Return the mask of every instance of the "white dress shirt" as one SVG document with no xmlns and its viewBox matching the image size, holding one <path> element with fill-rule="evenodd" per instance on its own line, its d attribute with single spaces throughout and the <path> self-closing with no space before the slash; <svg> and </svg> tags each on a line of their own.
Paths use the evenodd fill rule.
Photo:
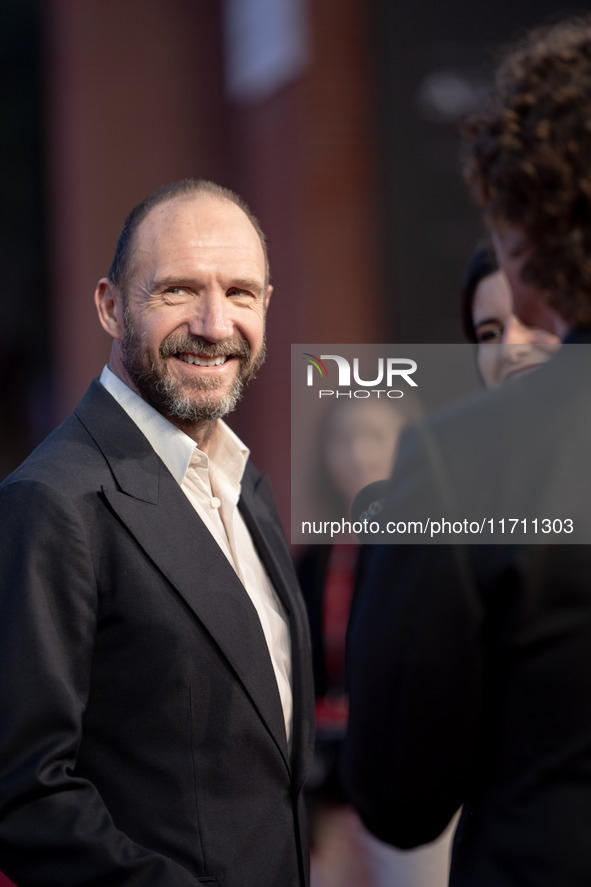
<svg viewBox="0 0 591 887">
<path fill-rule="evenodd" d="M 204 453 L 190 437 L 170 422 L 124 383 L 106 365 L 99 380 L 140 429 L 173 476 L 210 532 L 237 574 L 257 611 L 266 640 L 281 700 L 288 743 L 291 747 L 292 719 L 291 642 L 286 613 L 261 561 L 246 525 L 237 507 L 241 489 L 241 481 L 250 452 L 223 420 L 218 420 L 208 445 L 208 454 Z"/>
</svg>

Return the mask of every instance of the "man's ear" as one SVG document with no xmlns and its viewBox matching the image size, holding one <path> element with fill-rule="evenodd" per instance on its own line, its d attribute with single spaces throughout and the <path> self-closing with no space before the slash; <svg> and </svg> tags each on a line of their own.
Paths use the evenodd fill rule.
<svg viewBox="0 0 591 887">
<path fill-rule="evenodd" d="M 95 291 L 94 299 L 100 322 L 104 330 L 115 339 L 122 340 L 124 335 L 124 310 L 123 299 L 119 289 L 107 278 L 101 278 L 98 283 Z"/>
<path fill-rule="evenodd" d="M 268 308 L 269 304 L 273 290 L 273 288 L 270 284 L 267 289 L 267 291 L 264 304 L 265 304 L 265 312 Z"/>
</svg>

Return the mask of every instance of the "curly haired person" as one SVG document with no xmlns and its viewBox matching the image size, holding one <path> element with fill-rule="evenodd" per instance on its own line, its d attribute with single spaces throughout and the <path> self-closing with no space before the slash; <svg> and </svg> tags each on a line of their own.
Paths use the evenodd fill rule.
<svg viewBox="0 0 591 887">
<path fill-rule="evenodd" d="M 466 138 L 465 175 L 491 229 L 497 255 L 511 285 L 517 314 L 526 322 L 557 328 L 564 336 L 569 326 L 591 326 L 591 17 L 533 30 L 525 41 L 508 54 L 497 73 L 496 87 L 485 110 L 469 119 L 464 126 Z"/>
<path fill-rule="evenodd" d="M 466 122 L 465 176 L 489 226 L 499 263 L 510 282 L 518 321 L 559 336 L 564 343 L 547 364 L 413 426 L 403 435 L 383 519 L 409 515 L 420 500 L 427 514 L 440 515 L 451 503 L 459 514 L 536 516 L 518 538 L 493 536 L 487 544 L 465 545 L 452 538 L 444 545 L 377 545 L 369 558 L 349 636 L 349 731 L 343 771 L 347 788 L 366 825 L 381 839 L 406 849 L 428 842 L 443 831 L 458 808 L 463 807 L 452 853 L 450 887 L 588 887 L 591 882 L 591 568 L 591 485 L 590 481 L 591 419 L 588 390 L 591 373 L 591 16 L 533 31 L 505 56 L 488 106 Z M 568 518 L 574 535 L 561 536 L 562 518 Z M 548 519 L 553 535 L 534 534 Z"/>
</svg>

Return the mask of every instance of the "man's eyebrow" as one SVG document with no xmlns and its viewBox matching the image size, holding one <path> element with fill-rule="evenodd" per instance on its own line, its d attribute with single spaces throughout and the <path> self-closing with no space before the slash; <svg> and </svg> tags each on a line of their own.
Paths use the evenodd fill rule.
<svg viewBox="0 0 591 887">
<path fill-rule="evenodd" d="M 262 295 L 263 291 L 263 286 L 261 282 L 253 278 L 232 278 L 227 288 L 228 289 L 235 288 L 249 290 L 253 292 L 257 295 Z"/>
<path fill-rule="evenodd" d="M 172 286 L 190 285 L 190 277 L 179 275 L 169 275 L 167 276 L 153 279 L 150 283 L 150 289 L 157 291 Z"/>
<path fill-rule="evenodd" d="M 167 275 L 167 276 L 155 279 L 151 283 L 151 290 L 158 291 L 174 286 L 184 286 L 192 288 L 198 288 L 197 283 L 192 279 L 190 275 Z M 226 285 L 226 289 L 236 288 L 251 291 L 258 296 L 262 296 L 264 288 L 262 283 L 254 278 L 241 278 L 231 277 Z"/>
</svg>

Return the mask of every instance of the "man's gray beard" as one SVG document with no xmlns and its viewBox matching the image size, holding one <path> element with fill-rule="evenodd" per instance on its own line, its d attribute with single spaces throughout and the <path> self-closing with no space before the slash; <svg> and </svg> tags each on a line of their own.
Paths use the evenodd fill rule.
<svg viewBox="0 0 591 887">
<path fill-rule="evenodd" d="M 129 316 L 127 316 L 122 347 L 122 358 L 124 366 L 143 398 L 160 413 L 177 425 L 190 425 L 201 422 L 220 419 L 235 409 L 248 382 L 252 380 L 265 359 L 265 341 L 252 363 L 252 350 L 247 340 L 236 337 L 214 344 L 199 338 L 173 334 L 164 339 L 159 348 L 159 357 L 163 362 L 166 357 L 183 351 L 214 357 L 231 354 L 240 360 L 239 371 L 230 389 L 221 399 L 214 394 L 224 385 L 222 380 L 211 378 L 197 379 L 183 383 L 183 388 L 189 388 L 201 395 L 199 404 L 193 400 L 190 393 L 185 393 L 178 382 L 173 379 L 165 363 L 158 365 L 149 355 Z"/>
</svg>

